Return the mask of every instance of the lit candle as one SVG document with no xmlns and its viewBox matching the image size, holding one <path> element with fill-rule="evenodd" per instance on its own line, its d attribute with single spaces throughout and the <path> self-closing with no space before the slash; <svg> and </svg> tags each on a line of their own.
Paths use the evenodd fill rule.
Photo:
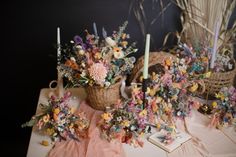
<svg viewBox="0 0 236 157">
<path fill-rule="evenodd" d="M 97 37 L 98 36 L 96 24 L 94 21 L 93 25 L 94 35 Z"/>
<path fill-rule="evenodd" d="M 217 44 L 219 32 L 219 21 L 217 21 L 215 29 L 214 42 L 212 54 L 211 59 L 210 68 L 213 69 L 214 67 L 214 63 L 216 58 L 217 48 Z"/>
<path fill-rule="evenodd" d="M 149 56 L 150 42 L 150 34 L 148 34 L 147 33 L 146 38 L 145 52 L 144 61 L 143 75 L 143 79 L 147 79 L 148 77 L 148 68 Z"/>
</svg>

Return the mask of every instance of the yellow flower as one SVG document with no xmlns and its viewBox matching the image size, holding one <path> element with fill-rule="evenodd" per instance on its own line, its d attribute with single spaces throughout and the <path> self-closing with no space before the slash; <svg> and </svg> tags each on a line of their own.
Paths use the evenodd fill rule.
<svg viewBox="0 0 236 157">
<path fill-rule="evenodd" d="M 120 124 L 124 127 L 129 127 L 130 125 L 130 121 L 126 120 L 125 120 Z"/>
<path fill-rule="evenodd" d="M 58 113 L 59 115 L 60 109 L 59 108 L 55 108 L 53 112 L 57 115 Z"/>
<path fill-rule="evenodd" d="M 222 100 L 226 99 L 225 98 L 224 94 L 220 92 L 217 94 L 218 93 L 215 94 L 216 98 L 218 98 Z"/>
<path fill-rule="evenodd" d="M 215 102 L 212 102 L 212 107 L 215 108 L 217 107 L 217 102 L 213 101 Z"/>
<path fill-rule="evenodd" d="M 156 125 L 157 129 L 160 129 L 161 127 L 160 123 L 159 123 Z"/>
<path fill-rule="evenodd" d="M 206 78 L 209 78 L 211 76 L 211 72 L 207 72 L 205 75 Z"/>
<path fill-rule="evenodd" d="M 103 119 L 107 122 L 109 122 L 112 118 L 112 114 L 110 113 L 104 113 L 101 115 L 102 119 Z"/>
<path fill-rule="evenodd" d="M 147 110 L 146 109 L 142 110 L 139 114 L 139 116 L 144 117 L 147 115 Z"/>
<path fill-rule="evenodd" d="M 189 89 L 189 91 L 193 93 L 194 92 L 198 89 L 198 84 L 194 82 L 193 84 Z"/>
<path fill-rule="evenodd" d="M 151 87 L 147 87 L 147 89 L 146 93 L 149 94 L 151 89 L 149 88 Z"/>
<path fill-rule="evenodd" d="M 47 123 L 48 122 L 50 118 L 49 114 L 48 114 L 44 116 L 43 115 L 43 119 L 44 123 Z"/>
<path fill-rule="evenodd" d="M 122 47 L 126 48 L 128 44 L 128 42 L 126 41 L 122 41 L 121 43 Z"/>
</svg>

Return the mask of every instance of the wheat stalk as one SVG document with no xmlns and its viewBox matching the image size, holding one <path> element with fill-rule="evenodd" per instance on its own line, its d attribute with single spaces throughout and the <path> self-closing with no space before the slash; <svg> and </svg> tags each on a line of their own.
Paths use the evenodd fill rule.
<svg viewBox="0 0 236 157">
<path fill-rule="evenodd" d="M 217 22 L 219 22 L 220 26 L 220 34 L 217 47 L 219 48 L 223 46 L 225 44 L 229 44 L 234 36 L 235 36 L 236 28 L 236 24 L 234 24 L 232 28 L 229 30 L 227 30 L 228 24 L 234 8 L 236 4 L 236 0 L 176 0 L 177 5 L 182 9 L 183 13 L 183 14 L 182 20 L 183 30 L 182 34 L 184 34 L 186 40 L 189 40 L 192 44 L 196 41 L 202 41 L 207 42 L 209 46 L 212 46 L 213 42 L 214 31 L 216 23 Z"/>
</svg>

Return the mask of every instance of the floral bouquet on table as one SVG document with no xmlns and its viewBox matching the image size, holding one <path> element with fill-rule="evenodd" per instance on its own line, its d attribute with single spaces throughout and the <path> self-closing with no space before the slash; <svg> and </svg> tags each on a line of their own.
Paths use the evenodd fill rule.
<svg viewBox="0 0 236 157">
<path fill-rule="evenodd" d="M 143 122 L 143 117 L 138 118 L 134 113 L 128 111 L 126 107 L 122 108 L 117 108 L 113 110 L 109 111 L 106 112 L 101 115 L 101 121 L 99 122 L 99 126 L 101 130 L 101 137 L 109 141 L 117 140 L 123 143 L 126 143 L 134 146 L 135 147 L 143 146 L 143 143 L 140 138 L 143 136 L 146 130 L 144 129 L 146 128 L 144 123 Z M 139 116 L 143 116 L 145 115 L 141 115 Z"/>
<path fill-rule="evenodd" d="M 38 131 L 43 134 L 47 135 L 51 137 L 53 141 L 60 139 L 66 140 L 67 138 L 71 138 L 79 141 L 79 137 L 84 136 L 86 130 L 89 126 L 89 121 L 86 117 L 85 112 L 75 113 L 73 108 L 69 106 L 69 101 L 71 97 L 71 95 L 69 92 L 65 93 L 64 97 L 60 98 L 60 99 L 53 96 L 48 100 L 48 104 L 40 104 L 41 109 L 39 114 L 33 116 L 30 121 L 29 121 L 24 124 L 22 124 L 22 127 L 30 126 L 35 126 L 37 130 Z"/>
<path fill-rule="evenodd" d="M 127 20 L 120 28 L 119 26 L 119 31 L 114 31 L 111 36 L 107 36 L 105 29 L 102 30 L 104 39 L 102 40 L 97 34 L 96 28 L 95 30 L 95 34 L 90 34 L 87 30 L 85 39 L 79 36 L 75 36 L 73 41 L 71 41 L 71 45 L 63 49 L 64 55 L 62 59 L 65 62 L 60 66 L 60 70 L 69 81 L 70 85 L 75 86 L 82 86 L 86 88 L 90 103 L 95 109 L 100 109 L 104 110 L 106 108 L 101 105 L 110 105 L 115 103 L 119 98 L 119 89 L 121 82 L 121 78 L 129 74 L 134 66 L 135 58 L 133 57 L 127 57 L 132 53 L 136 52 L 135 43 L 133 43 L 128 47 L 128 41 L 129 35 L 123 32 L 128 24 Z M 103 99 L 103 102 L 93 100 L 96 98 Z M 109 92 L 109 97 L 106 97 L 108 91 Z M 111 88 L 111 92 L 107 90 Z"/>
<path fill-rule="evenodd" d="M 212 127 L 220 128 L 234 125 L 236 128 L 236 90 L 235 88 L 231 86 L 232 87 L 226 87 L 222 88 L 219 92 L 215 94 L 215 97 L 219 100 L 217 101 L 213 101 L 213 102 L 210 107 L 212 108 L 212 112 L 213 114 L 210 125 Z"/>
</svg>

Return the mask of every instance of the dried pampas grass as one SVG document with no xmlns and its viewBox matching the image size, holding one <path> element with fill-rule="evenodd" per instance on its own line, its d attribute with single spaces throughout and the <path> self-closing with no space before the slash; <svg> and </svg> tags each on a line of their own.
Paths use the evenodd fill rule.
<svg viewBox="0 0 236 157">
<path fill-rule="evenodd" d="M 220 32 L 217 45 L 218 51 L 226 45 L 232 44 L 235 39 L 236 27 L 236 21 L 231 28 L 227 30 L 229 21 L 229 20 L 236 5 L 236 0 L 176 0 L 177 5 L 180 7 L 183 12 L 181 19 L 183 28 L 181 34 L 183 40 L 188 41 L 192 43 L 201 42 L 206 42 L 212 48 L 214 37 L 214 32 L 217 21 L 220 25 Z"/>
</svg>

